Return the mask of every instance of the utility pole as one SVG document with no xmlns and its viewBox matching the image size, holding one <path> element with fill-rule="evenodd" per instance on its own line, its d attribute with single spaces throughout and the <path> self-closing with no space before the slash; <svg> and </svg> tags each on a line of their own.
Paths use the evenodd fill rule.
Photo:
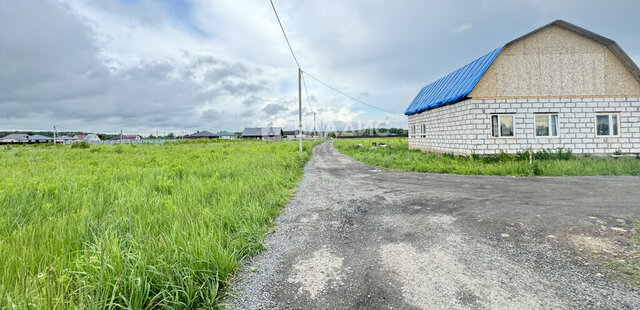
<svg viewBox="0 0 640 310">
<path fill-rule="evenodd" d="M 320 125 L 320 130 L 321 136 L 323 139 L 324 135 L 323 126 L 323 122 L 324 121 L 320 120 L 321 124 Z"/>
<path fill-rule="evenodd" d="M 53 131 L 54 136 L 53 139 L 53 143 L 56 144 L 57 132 L 56 126 L 53 126 L 54 132 Z"/>
<path fill-rule="evenodd" d="M 302 112 L 301 108 L 302 104 L 301 91 L 302 75 L 302 71 L 299 67 L 298 71 L 299 75 L 298 83 L 299 81 L 299 117 L 298 134 L 299 146 L 299 150 L 301 153 L 303 149 L 302 146 Z"/>
<path fill-rule="evenodd" d="M 314 114 L 314 124 L 313 135 L 315 138 L 316 134 L 316 112 L 312 113 Z"/>
</svg>

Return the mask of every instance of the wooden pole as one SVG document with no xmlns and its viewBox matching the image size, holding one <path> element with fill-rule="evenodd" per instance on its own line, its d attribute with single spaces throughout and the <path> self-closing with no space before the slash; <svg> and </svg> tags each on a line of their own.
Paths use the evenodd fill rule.
<svg viewBox="0 0 640 310">
<path fill-rule="evenodd" d="M 532 150 L 532 146 L 530 146 L 529 155 L 529 163 L 532 164 L 533 156 Z"/>
</svg>

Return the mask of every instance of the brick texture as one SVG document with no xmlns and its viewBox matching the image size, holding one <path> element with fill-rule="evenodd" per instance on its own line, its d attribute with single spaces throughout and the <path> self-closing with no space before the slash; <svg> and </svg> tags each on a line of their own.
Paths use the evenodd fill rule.
<svg viewBox="0 0 640 310">
<path fill-rule="evenodd" d="M 475 153 L 481 155 L 497 154 L 501 152 L 514 153 L 533 147 L 533 150 L 567 148 L 577 154 L 613 154 L 617 149 L 625 153 L 640 153 L 640 98 L 553 98 L 519 100 L 514 99 L 500 100 L 483 100 L 471 99 L 408 116 L 409 134 L 409 148 L 437 152 L 445 152 L 459 154 L 468 154 Z M 615 112 L 620 114 L 620 135 L 616 137 L 598 137 L 595 132 L 595 115 L 599 112 Z M 491 138 L 491 114 L 513 113 L 515 117 L 515 138 Z M 558 137 L 536 137 L 535 132 L 535 113 L 558 113 Z M 426 124 L 426 132 L 421 132 L 422 124 Z M 412 131 L 414 123 L 416 131 Z"/>
</svg>

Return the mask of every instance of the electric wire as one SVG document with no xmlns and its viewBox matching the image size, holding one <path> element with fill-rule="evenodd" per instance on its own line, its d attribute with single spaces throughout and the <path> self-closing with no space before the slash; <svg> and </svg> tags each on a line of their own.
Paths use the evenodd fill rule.
<svg viewBox="0 0 640 310">
<path fill-rule="evenodd" d="M 286 41 L 289 48 L 296 64 L 299 69 L 301 68 L 301 67 L 295 54 L 293 50 L 289 40 L 287 36 L 281 21 L 274 5 L 273 0 L 270 0 L 270 2 L 274 12 L 279 24 Z"/>
<path fill-rule="evenodd" d="M 386 110 L 373 105 L 367 103 L 344 92 L 315 77 L 307 72 L 302 70 L 299 62 L 290 43 L 276 9 L 273 0 L 270 0 L 271 5 L 284 37 L 289 48 L 292 56 L 299 70 L 302 71 L 302 78 L 308 103 L 311 110 L 313 112 L 307 89 L 306 83 L 304 78 L 304 74 L 306 74 L 313 79 L 321 83 L 327 87 L 349 98 L 354 101 L 372 108 L 386 113 L 396 115 L 403 116 L 405 115 Z"/>
<path fill-rule="evenodd" d="M 400 116 L 404 116 L 405 115 L 401 114 L 394 112 L 389 111 L 378 107 L 367 103 L 342 91 L 317 78 L 305 71 L 303 71 L 304 73 L 305 74 L 329 88 L 359 103 L 370 107 L 386 113 Z"/>
</svg>

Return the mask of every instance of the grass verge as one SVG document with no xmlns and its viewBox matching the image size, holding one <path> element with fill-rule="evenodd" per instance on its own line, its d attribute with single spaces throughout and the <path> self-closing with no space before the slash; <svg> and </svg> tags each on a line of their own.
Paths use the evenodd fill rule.
<svg viewBox="0 0 640 310">
<path fill-rule="evenodd" d="M 640 250 L 637 250 L 635 256 L 630 258 L 623 261 L 615 260 L 611 260 L 607 263 L 608 267 L 616 270 L 624 282 L 631 286 L 640 287 Z M 632 242 L 636 244 L 640 249 L 640 219 L 636 223 L 634 231 L 634 235 L 632 238 Z"/>
<path fill-rule="evenodd" d="M 160 308 L 176 309 L 216 307 L 229 279 L 244 258 L 261 250 L 264 234 L 272 224 L 272 220 L 289 200 L 302 175 L 303 166 L 310 156 L 315 141 L 305 141 L 305 152 L 297 153 L 297 142 L 227 141 L 124 145 L 92 145 L 88 147 L 52 146 L 7 147 L 0 149 L 0 273 L 0 308 L 63 308 L 135 309 Z"/>
<path fill-rule="evenodd" d="M 550 151 L 546 150 L 535 153 L 533 164 L 529 164 L 529 155 L 526 151 L 515 155 L 503 153 L 497 156 L 481 157 L 476 155 L 466 156 L 455 156 L 451 154 L 424 153 L 418 150 L 408 150 L 408 138 L 368 138 L 364 139 L 336 139 L 333 145 L 341 152 L 367 164 L 384 168 L 410 171 L 474 175 L 532 176 L 576 176 L 599 175 L 619 175 L 640 176 L 640 160 L 633 158 L 622 158 L 615 160 L 608 158 L 574 156 L 569 150 Z M 372 143 L 386 143 L 387 147 L 373 147 Z M 354 148 L 356 144 L 362 144 L 362 147 Z"/>
</svg>

